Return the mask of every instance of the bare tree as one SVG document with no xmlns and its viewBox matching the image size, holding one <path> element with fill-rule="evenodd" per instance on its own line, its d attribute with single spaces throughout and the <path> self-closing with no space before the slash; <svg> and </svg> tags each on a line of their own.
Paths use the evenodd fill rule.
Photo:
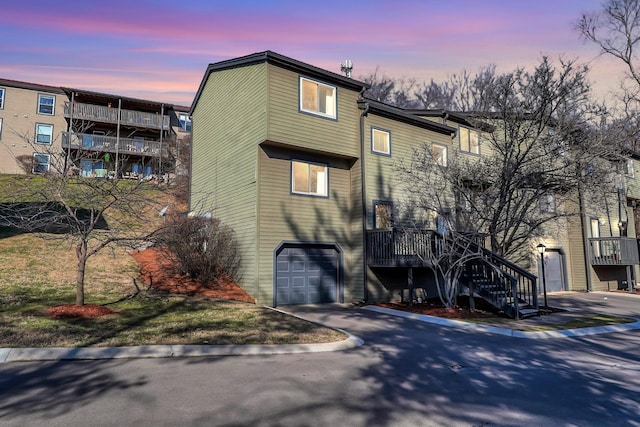
<svg viewBox="0 0 640 427">
<path fill-rule="evenodd" d="M 501 75 L 490 72 L 483 77 L 469 79 L 475 86 L 468 91 L 479 99 L 469 98 L 470 105 L 485 107 L 467 114 L 469 120 L 476 123 L 482 131 L 481 157 L 455 152 L 449 157 L 446 165 L 434 155 L 431 145 L 424 145 L 415 151 L 411 161 L 400 165 L 402 180 L 410 189 L 407 204 L 432 216 L 445 216 L 456 231 L 486 234 L 492 251 L 507 257 L 516 257 L 532 238 L 543 234 L 560 218 L 576 214 L 578 191 L 588 185 L 593 193 L 598 185 L 609 192 L 612 184 L 610 160 L 619 156 L 619 150 L 597 126 L 604 111 L 591 104 L 586 76 L 588 70 L 572 61 L 561 61 L 556 68 L 547 57 L 543 59 L 532 72 L 521 69 Z"/>
<path fill-rule="evenodd" d="M 416 83 L 414 79 L 405 79 L 407 78 L 394 79 L 380 73 L 380 71 L 377 67 L 374 72 L 368 75 L 358 78 L 363 82 L 367 83 L 371 86 L 365 94 L 366 97 L 388 104 L 403 108 L 416 108 L 420 106 L 419 100 L 415 98 L 414 94 Z"/>
<path fill-rule="evenodd" d="M 162 223 L 158 215 L 163 205 L 158 199 L 160 188 L 141 181 L 94 178 L 85 178 L 69 173 L 69 158 L 60 153 L 48 152 L 51 160 L 47 169 L 37 169 L 40 173 L 36 175 L 15 176 L 0 192 L 3 196 L 0 205 L 0 224 L 24 231 L 38 233 L 42 238 L 67 240 L 74 245 L 77 259 L 76 272 L 76 305 L 83 305 L 85 298 L 85 273 L 88 260 L 99 251 L 121 245 L 131 246 L 151 239 Z M 33 139 L 25 135 L 23 139 L 28 143 Z"/>
</svg>

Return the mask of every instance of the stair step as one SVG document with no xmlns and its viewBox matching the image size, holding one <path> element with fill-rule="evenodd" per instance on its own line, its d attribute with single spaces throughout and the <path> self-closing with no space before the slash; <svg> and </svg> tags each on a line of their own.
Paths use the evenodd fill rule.
<svg viewBox="0 0 640 427">
<path fill-rule="evenodd" d="M 519 309 L 519 313 L 521 318 L 527 317 L 540 314 L 539 313 L 539 310 L 534 308 L 526 308 L 522 309 Z"/>
</svg>

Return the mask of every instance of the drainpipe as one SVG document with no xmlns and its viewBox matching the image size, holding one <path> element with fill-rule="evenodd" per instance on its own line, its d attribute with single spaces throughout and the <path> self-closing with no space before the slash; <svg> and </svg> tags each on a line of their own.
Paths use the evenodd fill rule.
<svg viewBox="0 0 640 427">
<path fill-rule="evenodd" d="M 586 276 L 586 282 L 587 292 L 592 292 L 592 283 L 591 272 L 589 243 L 586 225 L 584 207 L 583 195 L 581 185 L 578 188 L 579 207 L 581 227 L 582 231 L 584 264 Z"/>
<path fill-rule="evenodd" d="M 65 161 L 65 166 L 64 171 L 66 177 L 69 173 L 69 167 L 73 166 L 70 165 L 71 159 L 71 144 L 73 136 L 73 125 L 74 107 L 74 103 L 75 93 L 73 90 L 71 94 L 70 117 L 69 125 L 67 155 Z"/>
<path fill-rule="evenodd" d="M 364 100 L 363 94 L 366 89 L 364 87 L 361 91 L 357 102 L 358 108 L 361 112 L 360 117 L 360 152 L 361 170 L 362 224 L 362 228 L 363 265 L 364 293 L 364 302 L 367 303 L 369 299 L 368 290 L 368 282 L 367 278 L 368 274 L 367 253 L 367 240 L 366 236 L 367 226 L 367 210 L 366 183 L 365 179 L 366 175 L 365 170 L 365 133 L 364 118 L 368 115 L 369 107 L 369 103 Z"/>
<path fill-rule="evenodd" d="M 158 178 L 161 179 L 162 177 L 162 161 L 163 143 L 164 121 L 164 104 L 161 104 L 161 118 L 160 131 L 159 148 L 160 152 L 159 163 L 159 169 Z"/>
</svg>

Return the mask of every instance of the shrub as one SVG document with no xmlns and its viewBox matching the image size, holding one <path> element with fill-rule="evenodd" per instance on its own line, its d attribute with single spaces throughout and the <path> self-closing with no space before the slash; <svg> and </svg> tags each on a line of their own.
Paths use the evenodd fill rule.
<svg viewBox="0 0 640 427">
<path fill-rule="evenodd" d="M 238 245 L 232 229 L 224 225 L 216 218 L 194 217 L 178 217 L 172 223 L 166 226 L 160 235 L 158 242 L 164 249 L 167 255 L 174 263 L 181 273 L 193 278 L 197 278 L 206 283 L 227 276 L 233 279 L 237 279 L 241 259 Z"/>
</svg>

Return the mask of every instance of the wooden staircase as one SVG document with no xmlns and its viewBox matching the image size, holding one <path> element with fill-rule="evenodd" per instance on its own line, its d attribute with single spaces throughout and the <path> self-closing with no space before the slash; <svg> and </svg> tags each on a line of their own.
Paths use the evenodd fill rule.
<svg viewBox="0 0 640 427">
<path fill-rule="evenodd" d="M 539 314 L 537 283 L 537 277 L 515 264 L 487 249 L 482 247 L 477 247 L 479 256 L 467 262 L 460 283 L 469 289 L 470 294 L 481 297 L 488 302 L 512 318 L 519 319 Z"/>
</svg>

